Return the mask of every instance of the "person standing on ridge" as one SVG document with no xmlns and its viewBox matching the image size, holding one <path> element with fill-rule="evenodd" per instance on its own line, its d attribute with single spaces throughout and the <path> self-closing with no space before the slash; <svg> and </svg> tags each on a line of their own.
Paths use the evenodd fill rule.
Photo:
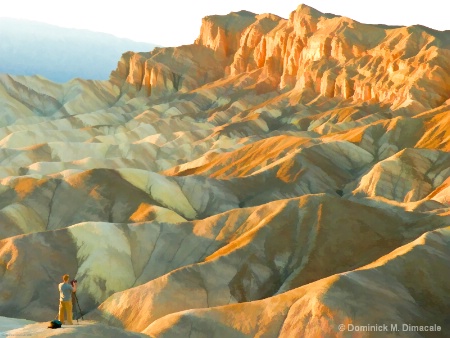
<svg viewBox="0 0 450 338">
<path fill-rule="evenodd" d="M 63 283 L 60 283 L 58 287 L 60 293 L 59 314 L 59 321 L 64 324 L 64 312 L 66 313 L 67 321 L 67 325 L 73 325 L 72 318 L 73 314 L 72 313 L 72 293 L 76 291 L 77 283 L 78 282 L 74 281 L 73 286 L 69 283 L 69 275 L 65 274 L 62 278 L 63 278 Z"/>
</svg>

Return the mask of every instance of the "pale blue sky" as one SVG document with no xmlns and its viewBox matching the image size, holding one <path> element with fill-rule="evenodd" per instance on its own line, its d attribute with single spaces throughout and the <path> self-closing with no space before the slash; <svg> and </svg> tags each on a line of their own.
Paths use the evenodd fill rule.
<svg viewBox="0 0 450 338">
<path fill-rule="evenodd" d="M 174 46 L 192 43 L 198 35 L 202 17 L 214 14 L 226 14 L 232 11 L 247 10 L 260 14 L 269 12 L 287 18 L 302 2 L 321 11 L 349 17 L 364 23 L 378 23 L 396 25 L 407 25 L 420 24 L 439 30 L 450 30 L 450 21 L 447 17 L 448 0 L 429 0 L 425 1 L 411 0 L 377 0 L 373 1 L 355 0 L 237 0 L 197 0 L 193 1 L 179 0 L 132 0 L 128 1 L 82 0 L 73 1 L 51 0 L 16 0 L 12 1 L 2 1 L 0 16 L 26 19 L 43 22 L 65 27 L 88 29 L 94 31 L 104 32 L 138 41 L 150 42 L 165 46 Z"/>
</svg>

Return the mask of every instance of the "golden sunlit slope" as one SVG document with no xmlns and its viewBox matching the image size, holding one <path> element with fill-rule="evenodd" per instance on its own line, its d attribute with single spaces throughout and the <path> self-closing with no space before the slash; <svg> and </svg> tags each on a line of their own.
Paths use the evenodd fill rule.
<svg viewBox="0 0 450 338">
<path fill-rule="evenodd" d="M 63 331 L 65 335 L 125 335 L 123 328 L 154 337 L 216 337 L 291 336 L 294 331 L 306 337 L 339 336 L 337 324 L 403 323 L 422 325 L 437 323 L 448 330 L 448 294 L 448 230 L 450 223 L 450 86 L 450 33 L 436 31 L 420 26 L 405 27 L 362 24 L 351 19 L 323 13 L 302 4 L 286 19 L 270 14 L 256 14 L 245 11 L 205 17 L 198 37 L 192 45 L 156 49 L 149 53 L 125 52 L 109 81 L 75 80 L 59 85 L 39 77 L 0 75 L 0 316 L 13 317 L 4 321 L 24 335 L 39 329 L 40 322 L 21 328 L 14 317 L 45 322 L 56 313 L 58 297 L 56 285 L 66 271 L 80 280 L 78 297 L 87 318 L 98 321 Z"/>
<path fill-rule="evenodd" d="M 291 337 L 295 334 L 304 337 L 445 337 L 450 327 L 448 319 L 450 290 L 447 281 L 450 258 L 450 229 L 447 228 L 432 232 L 428 232 L 416 240 L 382 257 L 373 263 L 356 270 L 331 276 L 279 295 L 262 300 L 246 303 L 182 311 L 164 317 L 154 322 L 142 331 L 150 336 L 168 338 L 193 335 L 199 337 L 214 332 L 215 336 L 238 337 Z M 435 307 L 429 307 L 430 299 L 434 301 Z M 444 271 L 442 275 L 436 275 L 435 271 Z M 376 324 L 383 328 L 377 330 Z M 341 324 L 344 329 L 339 330 Z"/>
</svg>

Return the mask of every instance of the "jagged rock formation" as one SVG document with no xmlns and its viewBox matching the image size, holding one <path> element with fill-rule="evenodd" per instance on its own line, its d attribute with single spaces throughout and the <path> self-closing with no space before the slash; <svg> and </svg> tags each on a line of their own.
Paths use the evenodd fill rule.
<svg viewBox="0 0 450 338">
<path fill-rule="evenodd" d="M 205 18 L 198 38 L 193 45 L 156 49 L 150 53 L 125 52 L 109 81 L 74 80 L 61 86 L 37 77 L 0 76 L 0 165 L 0 315 L 42 321 L 54 316 L 57 300 L 56 285 L 64 272 L 80 279 L 78 298 L 87 318 L 101 323 L 68 330 L 67 335 L 96 334 L 128 334 L 122 328 L 153 337 L 207 336 L 252 337 L 260 335 L 290 337 L 294 331 L 304 337 L 347 336 L 348 332 L 338 332 L 338 324 L 440 325 L 442 335 L 448 328 L 450 187 L 450 100 L 448 53 L 450 35 L 423 27 L 393 27 L 363 24 L 300 5 L 287 20 L 270 14 L 258 15 L 244 11 Z M 37 264 L 28 263 L 39 256 Z"/>
<path fill-rule="evenodd" d="M 445 34 L 422 26 L 402 27 L 391 27 L 362 24 L 348 18 L 321 13 L 302 4 L 287 20 L 273 15 L 257 15 L 244 11 L 233 13 L 228 16 L 211 16 L 204 19 L 200 35 L 194 44 L 204 49 L 189 46 L 193 61 L 202 56 L 202 65 L 207 64 L 205 49 L 212 50 L 216 59 L 225 67 L 227 75 L 240 76 L 245 73 L 250 77 L 276 88 L 294 88 L 309 99 L 313 96 L 327 97 L 362 102 L 389 104 L 394 110 L 406 107 L 412 112 L 438 106 L 448 99 L 450 74 L 445 60 L 450 56 L 448 50 L 449 43 Z M 161 52 L 157 51 L 148 55 L 131 53 L 124 57 L 118 70 L 120 78 L 124 78 L 124 70 L 127 75 L 127 81 L 139 89 L 143 86 L 157 89 L 156 96 L 160 95 L 160 87 L 164 88 L 164 93 L 181 90 L 185 90 L 190 87 L 178 86 L 181 77 L 191 80 L 189 74 L 194 71 L 208 77 L 209 81 L 217 79 L 220 74 L 213 74 L 209 70 L 192 67 L 182 70 L 174 65 L 187 47 L 176 48 L 177 54 L 171 49 L 164 49 L 166 59 L 161 63 Z M 163 69 L 167 65 L 175 74 Z M 204 81 L 196 84 L 198 88 Z"/>
</svg>

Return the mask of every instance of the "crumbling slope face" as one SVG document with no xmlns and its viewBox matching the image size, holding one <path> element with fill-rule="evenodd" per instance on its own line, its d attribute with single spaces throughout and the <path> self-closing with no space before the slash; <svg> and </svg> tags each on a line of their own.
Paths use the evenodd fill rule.
<svg viewBox="0 0 450 338">
<path fill-rule="evenodd" d="M 386 104 L 395 109 L 408 108 L 410 113 L 417 113 L 441 105 L 448 99 L 450 74 L 447 65 L 449 43 L 445 33 L 432 30 L 422 26 L 398 27 L 362 24 L 351 19 L 319 12 L 305 5 L 300 5 L 287 20 L 270 14 L 258 15 L 243 11 L 223 16 L 210 16 L 203 20 L 200 34 L 194 45 L 165 49 L 158 49 L 148 54 L 129 53 L 124 55 L 112 77 L 113 83 L 132 85 L 135 90 L 157 97 L 175 92 L 186 92 L 225 76 L 249 76 L 257 72 L 257 81 L 267 82 L 275 89 L 294 89 L 310 99 L 314 97 L 337 98 L 343 101 L 379 103 Z"/>
</svg>

